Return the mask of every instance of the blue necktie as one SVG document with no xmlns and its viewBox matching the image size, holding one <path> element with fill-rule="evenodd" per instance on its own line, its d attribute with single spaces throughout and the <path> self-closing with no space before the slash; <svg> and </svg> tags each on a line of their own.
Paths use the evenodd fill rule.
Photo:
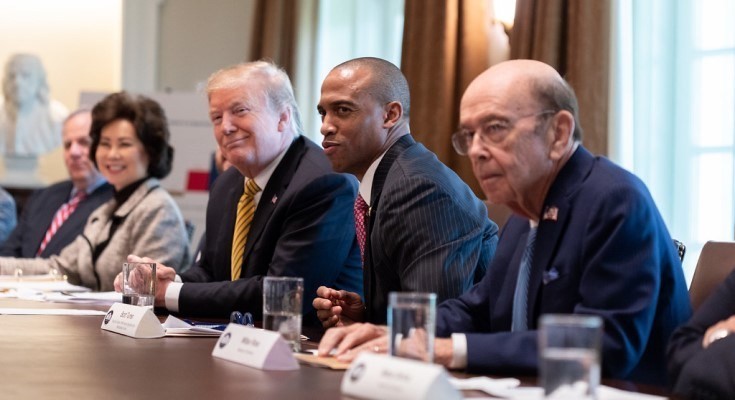
<svg viewBox="0 0 735 400">
<path fill-rule="evenodd" d="M 527 322 L 527 313 L 528 287 L 533 255 L 533 249 L 535 241 L 537 228 L 534 227 L 529 230 L 525 249 L 521 259 L 519 271 L 513 302 L 512 327 L 512 331 L 524 331 L 528 329 Z"/>
</svg>

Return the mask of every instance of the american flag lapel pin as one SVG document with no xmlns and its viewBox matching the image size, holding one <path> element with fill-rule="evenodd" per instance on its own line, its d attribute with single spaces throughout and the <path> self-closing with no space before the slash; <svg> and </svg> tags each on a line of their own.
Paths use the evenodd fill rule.
<svg viewBox="0 0 735 400">
<path fill-rule="evenodd" d="M 554 206 L 547 206 L 543 214 L 543 220 L 557 221 L 558 215 L 558 207 Z"/>
<path fill-rule="evenodd" d="M 274 195 L 271 200 L 271 203 L 274 204 L 276 203 L 278 199 L 277 195 Z"/>
</svg>

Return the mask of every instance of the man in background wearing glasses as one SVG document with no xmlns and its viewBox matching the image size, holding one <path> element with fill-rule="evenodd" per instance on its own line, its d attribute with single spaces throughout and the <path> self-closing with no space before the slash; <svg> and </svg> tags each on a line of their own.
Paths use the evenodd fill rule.
<svg viewBox="0 0 735 400">
<path fill-rule="evenodd" d="M 517 60 L 498 64 L 477 77 L 465 92 L 460 105 L 460 130 L 452 139 L 457 151 L 470 157 L 476 178 L 490 201 L 508 206 L 515 213 L 506 224 L 494 258 L 483 280 L 460 298 L 447 300 L 438 307 L 434 361 L 451 368 L 502 374 L 536 375 L 538 369 L 538 317 L 549 313 L 598 315 L 603 319 L 602 376 L 659 384 L 665 383 L 665 348 L 671 332 L 691 314 L 688 294 L 679 259 L 669 233 L 645 185 L 638 178 L 604 158 L 591 155 L 582 145 L 577 103 L 573 90 L 553 68 L 537 61 Z M 320 344 L 320 354 L 328 352 L 339 343 L 361 343 L 367 350 L 386 337 L 372 339 L 338 331 L 328 331 Z M 336 352 L 345 359 L 354 356 L 342 346 Z"/>
</svg>

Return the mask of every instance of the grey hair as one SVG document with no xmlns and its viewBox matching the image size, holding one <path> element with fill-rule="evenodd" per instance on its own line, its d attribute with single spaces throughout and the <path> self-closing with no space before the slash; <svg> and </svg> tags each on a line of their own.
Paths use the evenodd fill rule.
<svg viewBox="0 0 735 400">
<path fill-rule="evenodd" d="M 216 89 L 242 87 L 259 81 L 263 86 L 263 92 L 270 107 L 275 109 L 288 108 L 291 112 L 291 127 L 295 137 L 303 134 L 303 128 L 300 113 L 289 77 L 284 70 L 270 61 L 261 60 L 253 62 L 242 63 L 221 69 L 213 73 L 207 80 L 206 91 L 208 98 Z"/>
<path fill-rule="evenodd" d="M 573 135 L 574 141 L 582 142 L 583 132 L 579 118 L 579 109 L 577 97 L 573 89 L 565 79 L 552 79 L 538 78 L 532 80 L 532 87 L 539 102 L 542 109 L 547 109 L 556 111 L 565 110 L 570 112 L 573 116 L 575 124 Z"/>
</svg>

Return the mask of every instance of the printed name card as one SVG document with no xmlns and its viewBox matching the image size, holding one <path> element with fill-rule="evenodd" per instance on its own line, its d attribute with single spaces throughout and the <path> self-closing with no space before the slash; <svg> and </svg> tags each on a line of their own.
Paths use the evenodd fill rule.
<svg viewBox="0 0 735 400">
<path fill-rule="evenodd" d="M 353 362 L 344 375 L 341 385 L 342 393 L 351 396 L 368 399 L 383 399 L 410 400 L 439 399 L 458 400 L 463 398 L 460 392 L 455 389 L 450 383 L 445 369 L 441 366 L 408 359 L 368 353 L 362 353 Z"/>
<path fill-rule="evenodd" d="M 255 368 L 266 370 L 298 370 L 299 366 L 292 353 L 290 346 L 284 341 L 279 333 L 265 330 L 257 329 L 243 325 L 230 323 L 227 327 L 215 345 L 212 354 L 213 356 Z"/>
<path fill-rule="evenodd" d="M 101 326 L 101 329 L 117 333 L 136 338 L 159 338 L 164 336 L 165 330 L 151 308 L 119 303 L 114 303 L 105 316 Z"/>
</svg>

